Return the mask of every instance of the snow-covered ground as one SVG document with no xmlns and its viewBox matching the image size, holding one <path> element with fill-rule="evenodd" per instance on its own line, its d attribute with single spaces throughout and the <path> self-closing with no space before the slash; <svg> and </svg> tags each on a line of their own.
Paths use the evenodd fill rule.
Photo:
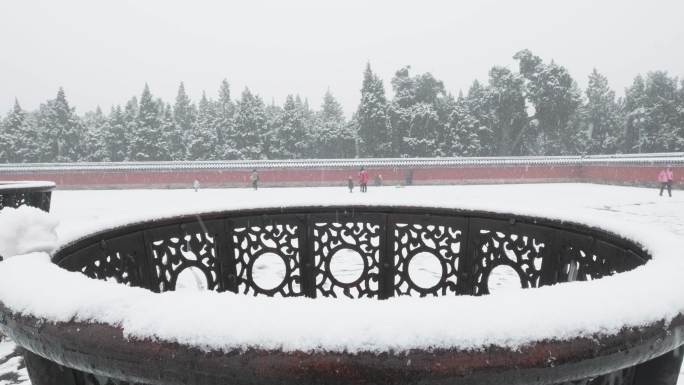
<svg viewBox="0 0 684 385">
<path fill-rule="evenodd" d="M 30 383 L 26 369 L 23 364 L 23 359 L 17 351 L 14 343 L 7 339 L 0 336 L 0 385 L 30 385 Z"/>
<path fill-rule="evenodd" d="M 351 194 L 344 188 L 289 188 L 252 190 L 248 189 L 179 190 L 136 190 L 56 191 L 53 196 L 52 212 L 61 220 L 57 230 L 61 240 L 75 239 L 80 234 L 111 224 L 124 222 L 133 217 L 166 216 L 175 212 L 191 210 L 205 210 L 219 206 L 247 206 L 254 203 L 270 206 L 277 206 L 289 202 L 298 203 L 310 201 L 322 202 L 329 199 L 337 202 L 344 201 L 361 203 L 385 201 L 390 204 L 393 199 L 415 198 L 419 202 L 433 201 L 435 205 L 508 208 L 508 211 L 523 212 L 527 211 L 572 212 L 576 210 L 591 211 L 596 221 L 603 219 L 623 221 L 638 225 L 647 225 L 652 230 L 671 232 L 681 237 L 684 243 L 684 192 L 674 191 L 674 198 L 658 196 L 658 192 L 652 189 L 586 184 L 528 184 L 524 185 L 448 186 L 417 186 L 405 188 L 390 187 L 370 188 L 368 194 L 362 194 L 357 191 Z M 13 349 L 12 343 L 5 341 L 0 343 L 0 385 L 27 384 L 25 369 L 18 369 L 21 364 L 17 357 L 11 357 Z M 498 285 L 505 286 L 507 280 L 503 279 Z"/>
</svg>

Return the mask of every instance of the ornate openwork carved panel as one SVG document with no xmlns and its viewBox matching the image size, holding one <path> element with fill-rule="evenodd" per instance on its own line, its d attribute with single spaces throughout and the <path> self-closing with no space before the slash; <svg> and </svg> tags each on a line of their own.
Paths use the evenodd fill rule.
<svg viewBox="0 0 684 385">
<path fill-rule="evenodd" d="M 111 254 L 104 254 L 95 259 L 91 259 L 88 264 L 82 267 L 80 271 L 85 275 L 93 279 L 108 280 L 113 280 L 119 283 L 131 286 L 133 283 L 131 270 L 135 268 L 134 256 L 127 253 L 116 252 Z"/>
<path fill-rule="evenodd" d="M 144 244 L 142 234 L 138 233 L 123 236 L 99 242 L 55 262 L 60 266 L 70 271 L 78 271 L 91 278 L 116 282 L 131 286 L 144 286 L 144 273 L 147 265 L 144 250 Z"/>
<path fill-rule="evenodd" d="M 300 222 L 294 218 L 284 218 L 273 217 L 262 220 L 255 218 L 250 218 L 242 220 L 231 220 L 232 242 L 235 261 L 236 285 L 239 292 L 246 294 L 291 297 L 303 295 L 301 278 L 302 274 L 300 261 L 301 251 L 300 241 L 301 231 L 305 231 Z"/>
<path fill-rule="evenodd" d="M 436 295 L 457 294 L 460 257 L 464 251 L 464 234 L 467 225 L 464 220 L 433 217 L 426 218 L 419 216 L 396 216 L 391 219 L 390 238 L 393 253 L 394 275 L 394 295 Z"/>
<path fill-rule="evenodd" d="M 585 281 L 600 278 L 614 273 L 617 264 L 609 262 L 608 258 L 614 255 L 614 250 L 608 249 L 603 247 L 599 247 L 591 237 L 565 232 L 559 237 L 560 241 L 560 253 L 561 267 L 558 278 L 560 282 Z"/>
<path fill-rule="evenodd" d="M 24 192 L 19 191 L 3 192 L 0 189 L 0 208 L 9 207 L 17 208 L 26 205 L 39 208 L 45 211 L 49 211 L 51 199 L 51 191 L 41 192 L 28 191 Z"/>
<path fill-rule="evenodd" d="M 474 245 L 473 255 L 474 259 L 470 265 L 473 275 L 473 295 L 489 294 L 489 278 L 492 270 L 499 266 L 504 265 L 513 269 L 517 274 L 522 288 L 538 287 L 541 283 L 542 267 L 544 260 L 544 251 L 551 238 L 547 233 L 538 229 L 534 226 L 524 225 L 507 225 L 506 222 L 482 220 L 474 222 L 471 228 Z"/>
<path fill-rule="evenodd" d="M 148 232 L 146 236 L 150 249 L 151 265 L 155 275 L 153 286 L 161 292 L 173 290 L 178 287 L 215 290 L 219 288 L 219 264 L 217 258 L 217 249 L 216 240 L 221 228 L 220 222 L 208 222 L 198 221 L 177 226 L 167 227 Z"/>
<path fill-rule="evenodd" d="M 7 207 L 11 207 L 16 208 L 27 204 L 28 200 L 28 193 L 23 193 L 15 192 L 13 193 L 8 193 L 0 194 L 0 209 Z"/>
<path fill-rule="evenodd" d="M 383 228 L 380 215 L 368 215 L 363 217 L 317 216 L 310 219 L 312 228 L 313 244 L 313 259 L 315 282 L 315 296 L 336 297 L 345 296 L 351 298 L 374 297 L 378 295 L 379 285 L 381 241 Z"/>
</svg>

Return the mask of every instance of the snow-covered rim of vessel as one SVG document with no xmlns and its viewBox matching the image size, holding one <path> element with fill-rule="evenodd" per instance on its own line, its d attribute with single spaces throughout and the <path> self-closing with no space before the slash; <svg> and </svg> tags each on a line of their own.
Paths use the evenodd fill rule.
<svg viewBox="0 0 684 385">
<path fill-rule="evenodd" d="M 382 301 L 366 300 L 247 297 L 230 293 L 179 291 L 156 294 L 143 289 L 90 279 L 79 273 L 68 272 L 54 265 L 47 254 L 39 253 L 11 259 L 0 264 L 0 302 L 14 313 L 38 318 L 48 322 L 73 322 L 100 323 L 120 328 L 126 337 L 178 343 L 207 350 L 231 351 L 252 348 L 283 351 L 367 352 L 408 351 L 416 349 L 476 349 L 493 346 L 515 349 L 541 341 L 564 341 L 577 338 L 615 335 L 627 328 L 647 327 L 664 322 L 665 327 L 684 312 L 682 240 L 669 232 L 596 217 L 591 213 L 538 210 L 508 211 L 498 210 L 497 213 L 519 215 L 565 221 L 618 234 L 639 244 L 654 258 L 647 263 L 631 271 L 592 281 L 576 282 L 481 297 L 462 296 L 429 298 L 397 297 Z M 402 206 L 435 208 L 435 205 L 422 205 L 413 202 Z M 185 216 L 206 214 L 215 211 L 185 212 Z M 483 210 L 483 207 L 449 207 L 464 210 Z M 184 214 L 176 211 L 171 217 Z M 94 234 L 106 229 L 94 229 Z"/>
<path fill-rule="evenodd" d="M 56 184 L 50 181 L 0 181 L 0 194 L 10 191 L 19 190 L 31 190 L 27 192 L 38 190 L 50 190 L 55 188 Z"/>
</svg>

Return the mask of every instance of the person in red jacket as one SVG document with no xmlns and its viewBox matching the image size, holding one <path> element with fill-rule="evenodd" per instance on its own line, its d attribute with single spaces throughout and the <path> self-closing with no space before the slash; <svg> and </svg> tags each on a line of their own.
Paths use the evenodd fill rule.
<svg viewBox="0 0 684 385">
<path fill-rule="evenodd" d="M 674 177 L 672 169 L 669 165 L 668 167 L 660 172 L 658 176 L 658 180 L 661 184 L 660 193 L 661 197 L 665 188 L 667 188 L 669 197 L 673 197 L 672 196 L 671 190 Z"/>
<path fill-rule="evenodd" d="M 369 180 L 369 176 L 368 172 L 363 168 L 365 167 L 361 167 L 359 174 L 359 179 L 360 191 L 363 192 L 367 192 L 367 185 Z"/>
</svg>

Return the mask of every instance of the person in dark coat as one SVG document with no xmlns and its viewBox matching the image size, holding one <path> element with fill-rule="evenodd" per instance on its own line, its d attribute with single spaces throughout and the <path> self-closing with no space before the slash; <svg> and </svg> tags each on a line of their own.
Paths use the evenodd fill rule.
<svg viewBox="0 0 684 385">
<path fill-rule="evenodd" d="M 250 176 L 250 180 L 252 184 L 253 189 L 256 190 L 258 189 L 258 185 L 259 177 L 258 173 L 256 169 L 253 169 L 253 170 Z"/>
<path fill-rule="evenodd" d="M 367 192 L 367 185 L 369 180 L 369 176 L 368 172 L 363 168 L 365 167 L 361 167 L 359 174 L 359 178 L 360 190 L 362 192 Z"/>
<path fill-rule="evenodd" d="M 352 193 L 353 192 L 354 184 L 353 180 L 351 176 L 349 176 L 348 179 L 348 188 L 350 193 Z"/>
<path fill-rule="evenodd" d="M 405 185 L 407 186 L 411 186 L 413 183 L 413 171 L 412 169 L 408 169 L 405 173 Z"/>
</svg>

